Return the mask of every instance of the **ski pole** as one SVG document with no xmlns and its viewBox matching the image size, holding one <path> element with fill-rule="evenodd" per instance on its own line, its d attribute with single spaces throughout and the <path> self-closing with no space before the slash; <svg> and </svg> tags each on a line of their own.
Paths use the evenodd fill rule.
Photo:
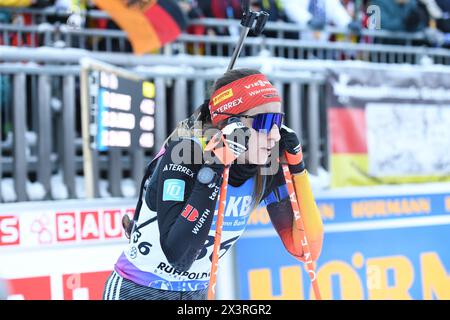
<svg viewBox="0 0 450 320">
<path fill-rule="evenodd" d="M 229 165 L 225 167 L 223 174 L 223 179 L 220 191 L 218 214 L 216 225 L 216 229 L 214 243 L 212 258 L 212 264 L 210 277 L 210 281 L 208 291 L 208 300 L 214 300 L 216 291 L 215 289 L 217 280 L 218 264 L 222 231 L 226 198 L 227 189 L 228 185 L 229 169 Z"/>
<path fill-rule="evenodd" d="M 286 183 L 287 188 L 294 215 L 296 228 L 300 231 L 301 238 L 302 238 L 301 242 L 305 259 L 305 264 L 309 275 L 316 299 L 317 300 L 321 300 L 320 292 L 317 280 L 317 276 L 312 258 L 308 241 L 305 233 L 304 224 L 302 220 L 294 186 L 292 180 L 292 176 L 290 172 L 287 164 L 281 163 L 284 176 Z"/>
<path fill-rule="evenodd" d="M 242 1 L 243 15 L 241 22 L 241 24 L 244 28 L 242 30 L 236 47 L 232 55 L 227 71 L 232 70 L 234 66 L 236 61 L 240 54 L 243 47 L 244 42 L 247 37 L 250 30 L 253 29 L 254 35 L 260 35 L 263 31 L 266 23 L 269 17 L 269 13 L 264 11 L 258 12 L 254 12 L 249 9 L 249 0 L 244 0 L 246 1 Z M 254 28 L 253 26 L 256 20 L 256 25 Z"/>
<path fill-rule="evenodd" d="M 208 300 L 215 300 L 215 289 L 217 280 L 218 264 L 219 257 L 223 223 L 227 188 L 228 184 L 229 170 L 230 165 L 226 165 L 222 176 L 223 178 L 220 192 L 218 214 L 216 224 L 216 228 L 212 258 L 211 257 L 212 263 L 210 275 L 210 280 L 208 290 Z M 259 13 L 253 12 L 249 9 L 249 0 L 243 0 L 242 3 L 243 13 L 243 17 L 240 24 L 245 28 L 241 32 L 239 40 L 231 58 L 227 71 L 232 70 L 238 57 L 243 47 L 244 42 L 249 32 L 253 27 L 254 22 L 257 21 L 254 32 L 257 35 L 261 34 L 270 15 L 264 11 Z"/>
<path fill-rule="evenodd" d="M 227 71 L 229 71 L 233 69 L 236 61 L 240 54 L 243 47 L 244 42 L 247 37 L 250 30 L 257 16 L 256 14 L 252 12 L 247 12 L 249 13 L 244 13 L 244 15 L 241 24 L 244 27 L 241 32 L 240 35 L 237 45 L 232 55 Z"/>
</svg>

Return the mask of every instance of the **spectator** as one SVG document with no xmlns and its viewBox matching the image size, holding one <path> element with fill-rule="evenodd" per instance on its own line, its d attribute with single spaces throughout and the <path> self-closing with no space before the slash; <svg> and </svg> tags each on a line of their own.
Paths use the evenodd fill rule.
<svg viewBox="0 0 450 320">
<path fill-rule="evenodd" d="M 448 1 L 444 1 L 440 2 L 443 4 L 439 4 L 438 5 L 439 1 L 433 0 L 419 0 L 422 6 L 423 5 L 424 6 L 429 14 L 431 19 L 438 20 L 443 18 L 444 14 L 443 10 L 447 4 L 450 6 L 450 2 L 449 4 Z"/>
<path fill-rule="evenodd" d="M 367 17 L 366 12 L 367 4 L 362 0 L 341 0 L 342 5 L 350 16 L 352 20 L 349 24 L 349 28 L 352 32 L 349 34 L 336 34 L 330 38 L 331 41 L 342 42 L 350 42 L 354 43 L 363 42 L 367 42 L 365 37 L 360 37 L 360 30 L 363 28 L 361 27 L 366 25 L 366 21 Z M 349 52 L 348 56 L 354 58 L 358 56 L 358 52 Z M 336 59 L 343 59 L 343 57 L 336 57 Z"/>
<path fill-rule="evenodd" d="M 189 20 L 205 18 L 205 16 L 202 10 L 199 5 L 197 0 L 178 0 L 177 2 L 183 12 L 185 13 Z M 205 53 L 205 45 L 202 43 L 196 45 L 189 43 L 187 45 L 187 51 L 189 54 L 204 55 Z M 197 35 L 202 35 L 206 34 L 207 28 L 203 25 L 189 25 L 186 31 L 188 34 Z"/>
<path fill-rule="evenodd" d="M 283 4 L 281 0 L 250 0 L 251 10 L 256 11 L 265 11 L 269 13 L 269 21 L 288 21 L 284 9 Z"/>
<path fill-rule="evenodd" d="M 242 9 L 240 0 L 198 0 L 198 5 L 205 17 L 221 19 L 242 19 Z M 211 35 L 226 35 L 239 36 L 239 27 L 232 27 L 228 28 L 224 27 L 217 27 L 215 28 L 208 28 L 207 33 Z"/>
<path fill-rule="evenodd" d="M 269 13 L 269 21 L 275 22 L 279 21 L 284 22 L 288 22 L 289 20 L 285 12 L 283 4 L 281 0 L 250 0 L 251 10 L 256 11 L 265 11 Z M 276 38 L 280 36 L 277 31 L 265 29 L 264 34 L 267 37 Z M 298 39 L 298 32 L 294 32 L 284 32 L 283 38 L 288 39 Z"/>
<path fill-rule="evenodd" d="M 285 12 L 290 21 L 297 23 L 302 27 L 309 27 L 320 30 L 328 24 L 332 24 L 339 27 L 347 27 L 351 20 L 352 19 L 339 0 L 281 0 L 285 9 Z"/>
<path fill-rule="evenodd" d="M 240 19 L 242 16 L 242 9 L 240 0 L 198 0 L 198 5 L 202 10 L 206 17 L 218 18 L 223 19 Z"/>
<path fill-rule="evenodd" d="M 433 0 L 428 2 L 433 2 L 435 1 L 441 11 L 441 15 L 436 20 L 438 29 L 445 33 L 450 33 L 450 1 L 446 0 Z"/>
<path fill-rule="evenodd" d="M 334 25 L 341 28 L 348 28 L 358 33 L 360 29 L 360 24 L 354 22 L 349 14 L 339 0 L 281 0 L 285 9 L 285 12 L 289 20 L 296 23 L 303 28 L 308 27 L 314 30 L 322 30 L 327 25 Z M 328 34 L 324 32 L 319 34 L 315 32 L 313 33 L 306 33 L 302 38 L 313 39 L 328 40 Z"/>
<path fill-rule="evenodd" d="M 38 36 L 36 35 L 15 33 L 13 32 L 9 32 L 0 39 L 0 45 L 7 43 L 14 46 L 21 46 L 25 45 L 30 47 L 36 45 L 39 41 Z M 6 11 L 0 11 L 0 22 L 5 23 L 19 25 L 32 25 L 32 18 L 30 14 L 10 12 Z M 30 7 L 44 7 L 49 5 L 50 1 L 48 0 L 0 0 L 0 7 L 15 7 L 19 8 Z"/>
<path fill-rule="evenodd" d="M 426 10 L 421 9 L 417 0 L 372 0 L 370 4 L 379 6 L 381 13 L 381 28 L 390 31 L 404 31 L 413 32 L 422 31 L 428 26 L 428 18 Z"/>
<path fill-rule="evenodd" d="M 86 0 L 55 0 L 54 3 L 55 8 L 58 10 L 70 12 L 74 12 L 76 13 L 87 9 L 88 5 L 88 1 Z"/>
<path fill-rule="evenodd" d="M 198 1 L 194 0 L 178 0 L 178 3 L 181 9 L 185 12 L 186 16 L 190 19 L 198 19 L 203 18 L 205 17 L 203 12 L 199 6 Z M 188 27 L 187 32 L 190 34 L 201 35 L 205 34 L 205 27 L 202 25 L 192 25 Z"/>
<path fill-rule="evenodd" d="M 442 46 L 448 47 L 450 40 L 450 1 L 434 0 L 419 0 L 421 6 L 429 15 L 430 19 L 429 28 L 425 30 L 425 35 L 427 39 L 429 45 L 441 47 Z"/>
<path fill-rule="evenodd" d="M 367 7 L 369 0 L 341 0 L 341 2 L 344 7 L 353 20 L 357 20 L 361 22 L 364 27 L 366 24 L 365 20 L 367 19 Z"/>
</svg>

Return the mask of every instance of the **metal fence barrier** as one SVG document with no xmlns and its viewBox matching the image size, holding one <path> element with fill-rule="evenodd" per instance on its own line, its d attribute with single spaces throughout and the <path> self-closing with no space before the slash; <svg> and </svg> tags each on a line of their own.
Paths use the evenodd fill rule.
<svg viewBox="0 0 450 320">
<path fill-rule="evenodd" d="M 316 41 L 270 38 L 249 38 L 243 49 L 242 55 L 254 56 L 266 51 L 272 56 L 294 59 L 347 60 L 359 60 L 371 62 L 390 63 L 404 63 L 417 64 L 422 63 L 424 57 L 430 57 L 430 63 L 450 65 L 450 53 L 449 49 L 410 46 L 338 42 Z M 75 48 L 85 49 L 96 52 L 130 52 L 131 48 L 125 33 L 119 30 L 87 29 L 74 30 L 65 25 L 59 26 L 52 25 L 30 26 L 21 26 L 0 24 L 0 30 L 4 45 L 13 45 L 19 47 L 36 47 L 41 46 Z M 232 36 L 215 36 L 182 34 L 176 41 L 164 47 L 160 52 L 170 55 L 177 54 L 185 54 L 207 56 L 230 56 L 236 43 L 236 38 Z"/>
<path fill-rule="evenodd" d="M 83 198 L 83 193 L 76 190 L 83 173 L 80 114 L 79 64 L 67 65 L 72 61 L 69 53 L 64 62 L 65 50 L 47 49 L 46 64 L 20 64 L 15 62 L 23 60 L 23 56 L 9 57 L 9 62 L 0 63 L 0 76 L 2 84 L 8 83 L 9 90 L 2 90 L 1 108 L 2 112 L 2 136 L 0 170 L 2 181 L 12 180 L 15 197 L 6 199 L 4 195 L 1 201 L 21 201 L 36 200 L 36 195 L 31 195 L 30 182 L 37 182 L 43 193 L 40 199 Z M 226 70 L 218 67 L 226 62 L 219 58 L 215 62 L 206 60 L 202 67 L 200 60 L 194 60 L 191 66 L 187 61 L 181 63 L 172 57 L 158 56 L 155 62 L 149 56 L 147 63 L 130 58 L 124 63 L 156 84 L 156 111 L 155 153 L 159 150 L 163 141 L 179 121 L 184 119 L 202 103 L 212 82 Z M 288 125 L 301 134 L 307 164 L 310 171 L 315 174 L 319 166 L 327 167 L 326 123 L 324 94 L 325 80 L 321 72 L 307 72 L 278 70 L 267 73 L 283 96 Z M 96 187 L 106 186 L 99 196 L 134 196 L 143 173 L 144 166 L 155 154 L 147 150 L 141 150 L 135 153 L 111 151 L 98 153 L 98 165 L 100 176 Z M 120 185 L 125 180 L 132 181 L 134 193 L 125 192 Z M 238 67 L 257 67 L 255 63 L 244 61 Z M 56 188 L 66 189 L 65 196 L 58 195 Z M 102 54 L 114 61 L 114 54 Z M 50 52 L 59 57 L 52 62 Z M 37 54 L 31 61 L 40 62 Z M 54 185 L 58 175 L 62 181 Z M 96 57 L 84 51 L 84 56 Z M 31 53 L 40 49 L 29 49 Z M 18 51 L 28 49 L 13 48 Z"/>
<path fill-rule="evenodd" d="M 363 29 L 357 43 L 352 41 L 352 36 L 346 29 L 329 27 L 323 31 L 329 35 L 340 36 L 342 41 L 333 42 L 329 41 L 310 41 L 302 39 L 302 34 L 310 31 L 295 24 L 282 22 L 270 22 L 265 29 L 272 37 L 260 38 L 249 38 L 243 50 L 243 55 L 254 56 L 265 50 L 275 57 L 283 57 L 291 59 L 356 60 L 385 63 L 403 63 L 418 64 L 424 62 L 423 57 L 430 57 L 425 62 L 446 65 L 450 64 L 450 54 L 448 49 L 426 47 L 427 39 L 425 32 L 419 32 L 413 33 Z M 13 45 L 21 47 L 36 47 L 40 46 L 78 48 L 94 51 L 113 52 L 131 52 L 131 46 L 127 39 L 127 34 L 120 30 L 98 29 L 74 29 L 64 23 L 51 23 L 51 17 L 67 17 L 71 13 L 58 11 L 53 8 L 41 9 L 29 9 L 5 8 L 9 13 L 25 13 L 31 16 L 32 25 L 0 24 L 0 42 L 4 45 Z M 164 47 L 159 53 L 172 54 L 184 53 L 193 55 L 214 56 L 230 56 L 236 41 L 236 36 L 220 35 L 215 36 L 203 35 L 182 34 L 175 42 Z M 206 18 L 189 21 L 190 25 L 200 25 L 212 28 L 238 28 L 239 20 L 215 19 Z M 83 14 L 91 19 L 110 19 L 106 13 L 98 10 L 88 10 Z M 385 41 L 390 41 L 396 45 L 380 44 Z M 299 39 L 285 39 L 288 36 Z"/>
<path fill-rule="evenodd" d="M 436 48 L 374 44 L 369 44 L 341 42 L 322 42 L 302 40 L 277 39 L 267 38 L 249 38 L 246 42 L 243 49 L 243 55 L 250 56 L 254 56 L 259 54 L 266 49 L 270 56 L 292 59 L 342 60 L 360 60 L 369 62 L 384 63 L 401 63 L 418 64 L 422 63 L 424 57 L 430 57 L 431 63 L 448 65 L 450 62 L 450 51 L 446 49 Z M 236 39 L 232 37 L 223 37 L 201 36 L 183 35 L 172 45 L 178 52 L 188 54 L 201 54 L 202 52 L 207 56 L 211 55 L 218 56 L 227 56 L 232 52 Z"/>
</svg>

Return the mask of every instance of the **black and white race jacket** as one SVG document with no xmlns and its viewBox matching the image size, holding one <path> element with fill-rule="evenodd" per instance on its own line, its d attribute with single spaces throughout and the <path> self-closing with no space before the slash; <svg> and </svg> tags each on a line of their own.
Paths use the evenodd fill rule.
<svg viewBox="0 0 450 320">
<path fill-rule="evenodd" d="M 204 146 L 197 138 L 174 141 L 169 143 L 152 177 L 148 181 L 144 190 L 144 199 L 135 231 L 131 235 L 129 244 L 117 261 L 115 269 L 121 276 L 138 284 L 164 290 L 181 291 L 192 291 L 206 289 L 209 283 L 220 187 L 220 178 L 207 186 L 196 181 L 196 174 L 204 164 L 186 161 L 182 164 L 174 164 L 172 154 L 182 150 L 194 150 L 193 154 L 201 154 Z M 253 165 L 233 164 L 230 169 L 229 183 L 227 193 L 220 250 L 220 257 L 224 256 L 243 233 L 253 206 L 253 199 L 252 195 L 257 167 Z M 282 172 L 280 167 L 276 175 L 270 176 L 265 187 L 265 194 L 260 205 L 266 205 L 273 224 L 279 233 L 292 227 L 292 209 L 288 204 L 287 192 Z M 221 176 L 224 169 L 223 164 L 208 165 Z"/>
</svg>

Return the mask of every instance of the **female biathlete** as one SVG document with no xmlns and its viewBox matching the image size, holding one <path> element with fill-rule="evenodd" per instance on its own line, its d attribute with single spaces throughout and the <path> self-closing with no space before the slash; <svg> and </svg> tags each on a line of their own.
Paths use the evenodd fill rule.
<svg viewBox="0 0 450 320">
<path fill-rule="evenodd" d="M 260 71 L 248 69 L 235 69 L 227 72 L 215 82 L 211 99 L 198 108 L 190 118 L 183 121 L 165 142 L 162 149 L 149 166 L 148 173 L 144 178 L 140 199 L 133 221 L 125 221 L 125 228 L 130 238 L 129 244 L 119 258 L 112 273 L 106 283 L 103 298 L 109 300 L 150 299 L 168 299 L 183 300 L 206 299 L 210 275 L 219 193 L 225 164 L 231 163 L 223 222 L 220 257 L 224 256 L 244 232 L 250 213 L 259 205 L 265 205 L 272 223 L 289 253 L 299 260 L 304 262 L 300 233 L 295 226 L 293 213 L 282 170 L 276 161 L 286 150 L 290 170 L 296 190 L 300 187 L 301 195 L 297 195 L 300 207 L 308 209 L 301 212 L 313 261 L 317 260 L 320 254 L 323 240 L 323 227 L 321 218 L 313 197 L 298 138 L 295 132 L 284 125 L 281 101 L 276 89 Z M 287 161 L 283 155 L 280 161 Z"/>
</svg>

